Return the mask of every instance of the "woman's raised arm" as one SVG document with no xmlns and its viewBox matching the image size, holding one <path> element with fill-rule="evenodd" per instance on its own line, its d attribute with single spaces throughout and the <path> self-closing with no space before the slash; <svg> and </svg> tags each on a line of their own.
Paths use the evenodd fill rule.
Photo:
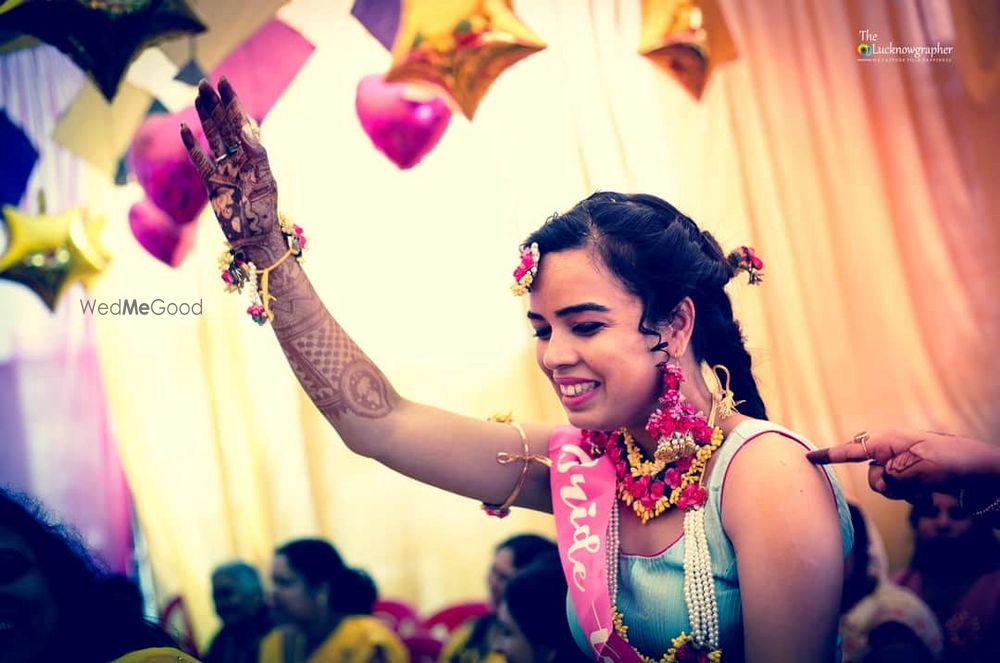
<svg viewBox="0 0 1000 663">
<path fill-rule="evenodd" d="M 291 253 L 288 234 L 282 234 L 277 207 L 277 188 L 255 124 L 246 114 L 227 80 L 221 79 L 217 93 L 205 80 L 200 83 L 196 106 L 212 155 L 206 154 L 188 126 L 181 126 L 181 137 L 208 190 L 211 205 L 234 252 L 245 256 L 257 269 L 245 287 L 255 287 L 259 278 L 262 304 L 291 367 L 307 394 L 352 450 L 375 459 L 412 478 L 463 495 L 496 504 L 504 503 L 518 479 L 523 463 L 518 461 L 502 465 L 497 462 L 498 451 L 520 455 L 525 451 L 519 427 L 482 421 L 408 401 L 398 394 L 389 381 L 329 313 Z M 541 463 L 530 463 L 527 479 L 516 504 L 540 510 L 551 510 L 547 471 Z M 523 425 L 530 454 L 546 455 L 550 425 Z"/>
</svg>

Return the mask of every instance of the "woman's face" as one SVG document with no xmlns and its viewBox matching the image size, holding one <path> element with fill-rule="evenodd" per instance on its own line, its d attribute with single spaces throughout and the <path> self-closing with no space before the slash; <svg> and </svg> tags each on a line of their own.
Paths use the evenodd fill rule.
<svg viewBox="0 0 1000 663">
<path fill-rule="evenodd" d="M 512 617 L 504 601 L 497 612 L 497 618 L 498 626 L 493 645 L 494 651 L 502 654 L 507 663 L 541 663 L 550 657 L 540 655 L 525 636 L 523 632 Z"/>
<path fill-rule="evenodd" d="M 536 361 L 549 379 L 568 415 L 570 423 L 578 428 L 609 430 L 625 425 L 641 431 L 655 406 L 661 381 L 658 365 L 665 358 L 662 353 L 650 351 L 659 339 L 638 332 L 642 308 L 642 300 L 629 292 L 595 254 L 585 248 L 543 254 L 536 281 L 531 290 L 531 309 L 528 315 L 537 335 Z"/>
<path fill-rule="evenodd" d="M 513 551 L 505 547 L 496 551 L 488 576 L 489 602 L 492 609 L 497 610 L 507 582 L 516 572 Z"/>
<path fill-rule="evenodd" d="M 277 619 L 282 622 L 290 622 L 298 624 L 306 624 L 315 622 L 322 615 L 324 608 L 318 598 L 316 590 L 309 587 L 303 576 L 293 569 L 284 555 L 278 553 L 272 563 L 272 576 L 273 590 L 272 597 Z"/>
<path fill-rule="evenodd" d="M 17 532 L 0 526 L 0 659 L 6 663 L 22 663 L 41 661 L 46 647 L 53 642 L 58 618 L 56 600 L 44 575 L 33 550 Z"/>
<path fill-rule="evenodd" d="M 931 502 L 925 506 L 921 506 L 916 525 L 918 539 L 925 541 L 944 539 L 955 539 L 969 532 L 972 527 L 972 520 L 966 512 L 961 508 L 957 499 L 951 495 L 940 493 L 933 493 Z"/>
</svg>

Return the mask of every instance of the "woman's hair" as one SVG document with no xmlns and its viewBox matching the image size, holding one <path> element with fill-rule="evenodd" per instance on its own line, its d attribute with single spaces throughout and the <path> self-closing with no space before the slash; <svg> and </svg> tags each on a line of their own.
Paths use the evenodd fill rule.
<svg viewBox="0 0 1000 663">
<path fill-rule="evenodd" d="M 870 573 L 870 539 L 865 519 L 859 508 L 853 504 L 848 504 L 851 519 L 854 533 L 854 538 L 852 551 L 853 563 L 850 576 L 845 576 L 842 595 L 841 612 L 846 612 L 867 595 L 874 591 L 879 580 Z"/>
<path fill-rule="evenodd" d="M 135 612 L 135 601 L 123 601 L 121 579 L 108 573 L 105 567 L 92 556 L 76 532 L 51 518 L 39 502 L 25 495 L 16 493 L 0 486 L 0 525 L 18 534 L 32 550 L 55 604 L 57 624 L 49 655 L 59 659 L 71 650 L 75 661 L 104 661 L 114 659 L 133 649 L 157 646 L 176 646 L 169 636 L 159 628 L 146 622 L 141 611 Z"/>
<path fill-rule="evenodd" d="M 586 660 L 574 642 L 568 621 L 566 606 L 567 584 L 557 553 L 553 552 L 541 556 L 510 579 L 505 587 L 503 599 L 511 616 L 534 649 L 545 648 L 556 652 L 555 663 L 566 663 Z"/>
<path fill-rule="evenodd" d="M 597 192 L 579 203 L 566 213 L 554 215 L 524 241 L 526 245 L 537 243 L 541 255 L 568 249 L 592 248 L 627 289 L 642 300 L 643 310 L 638 329 L 643 334 L 659 336 L 654 327 L 672 320 L 677 306 L 684 297 L 692 298 L 696 312 L 691 348 L 696 360 L 726 366 L 730 372 L 732 389 L 738 401 L 744 401 L 739 411 L 757 418 L 766 419 L 766 409 L 752 374 L 751 358 L 745 348 L 739 323 L 734 319 L 731 302 L 723 287 L 737 273 L 710 232 L 700 230 L 693 221 L 668 203 L 652 195 Z M 665 349 L 660 342 L 653 350 Z"/>
<path fill-rule="evenodd" d="M 520 569 L 531 563 L 539 556 L 552 553 L 557 550 L 556 544 L 550 539 L 534 534 L 520 534 L 509 537 L 497 545 L 495 549 L 498 552 L 503 549 L 511 550 L 513 565 L 515 569 Z"/>
<path fill-rule="evenodd" d="M 322 539 L 300 539 L 289 542 L 277 549 L 276 553 L 284 556 L 293 570 L 302 576 L 308 586 L 315 590 L 327 584 L 329 592 L 329 607 L 331 611 L 349 614 L 371 614 L 378 595 L 376 585 L 370 576 L 361 570 L 348 567 L 332 544 Z"/>
</svg>

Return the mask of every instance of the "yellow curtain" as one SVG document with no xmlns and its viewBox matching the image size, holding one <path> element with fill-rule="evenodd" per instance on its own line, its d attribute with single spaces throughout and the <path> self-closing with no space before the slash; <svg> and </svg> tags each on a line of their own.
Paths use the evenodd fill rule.
<svg viewBox="0 0 1000 663">
<path fill-rule="evenodd" d="M 880 2 L 815 3 L 721 2 L 741 57 L 715 71 L 700 104 L 636 51 L 640 25 L 639 0 L 516 2 L 516 11 L 550 46 L 499 77 L 471 124 L 457 115 L 437 148 L 413 171 L 400 172 L 373 149 L 355 117 L 353 95 L 359 78 L 388 68 L 389 54 L 349 15 L 350 1 L 298 0 L 278 12 L 318 48 L 262 127 L 285 209 L 311 236 L 305 269 L 327 305 L 406 397 L 480 417 L 511 408 L 518 418 L 560 421 L 563 415 L 536 371 L 523 303 L 506 291 L 519 240 L 554 211 L 566 209 L 595 189 L 643 191 L 666 197 L 730 246 L 753 244 L 766 261 L 767 281 L 761 289 L 734 284 L 732 291 L 772 417 L 826 446 L 863 429 L 906 425 L 985 436 L 997 422 L 998 384 L 988 353 L 997 343 L 997 219 L 1000 213 L 996 94 L 988 95 L 990 61 L 977 57 L 969 64 L 859 63 L 854 50 L 860 29 L 873 29 L 900 43 L 920 44 L 958 34 L 957 55 L 972 57 L 982 21 L 966 20 L 957 31 L 948 5 Z M 110 240 L 118 258 L 99 286 L 98 296 L 203 300 L 201 318 L 97 319 L 111 415 L 160 588 L 186 597 L 203 642 L 214 629 L 208 576 L 213 565 L 238 556 L 266 569 L 273 547 L 294 536 L 321 534 L 332 539 L 350 562 L 370 570 L 384 595 L 403 597 L 428 612 L 454 600 L 483 596 L 491 544 L 516 531 L 552 532 L 548 518 L 522 511 L 501 522 L 483 517 L 475 503 L 422 486 L 349 453 L 300 391 L 272 334 L 249 323 L 243 300 L 221 294 L 215 264 L 222 237 L 206 213 L 192 254 L 179 270 L 168 270 L 141 252 L 121 222 Z M 843 471 L 848 490 L 873 513 L 897 565 L 906 555 L 902 507 L 868 494 L 861 467 Z M 120 220 L 140 193 L 134 186 L 113 190 L 95 182 L 92 202 Z"/>
</svg>

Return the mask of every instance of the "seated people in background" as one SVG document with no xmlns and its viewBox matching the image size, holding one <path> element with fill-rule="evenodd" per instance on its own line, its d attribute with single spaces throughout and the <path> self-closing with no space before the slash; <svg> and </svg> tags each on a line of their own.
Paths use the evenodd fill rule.
<svg viewBox="0 0 1000 663">
<path fill-rule="evenodd" d="M 0 487 L 0 652 L 0 661 L 7 663 L 49 663 L 65 661 L 76 663 L 137 663 L 194 662 L 192 658 L 180 651 L 161 629 L 145 621 L 133 597 L 122 601 L 121 582 L 103 573 L 77 535 L 49 518 L 38 503 Z"/>
<path fill-rule="evenodd" d="M 504 658 L 492 650 L 492 641 L 495 636 L 496 613 L 508 580 L 543 554 L 553 554 L 556 550 L 556 545 L 553 541 L 534 534 L 519 534 L 504 540 L 497 546 L 488 576 L 489 602 L 491 612 L 468 622 L 454 631 L 439 659 L 440 663 L 500 663 Z"/>
<path fill-rule="evenodd" d="M 910 515 L 910 522 L 915 532 L 915 548 L 909 567 L 897 574 L 893 580 L 920 596 L 936 615 L 943 631 L 944 643 L 944 661 L 982 662 L 1000 660 L 1000 546 L 991 528 L 983 522 L 971 519 L 959 505 L 955 496 L 935 492 L 929 499 L 914 506 Z"/>
<path fill-rule="evenodd" d="M 568 620 L 567 607 L 567 584 L 557 552 L 540 557 L 526 568 L 515 575 L 506 585 L 497 614 L 497 634 L 494 645 L 496 651 L 504 656 L 507 663 L 586 663 L 589 659 L 575 645 Z"/>
<path fill-rule="evenodd" d="M 892 430 L 873 434 L 859 433 L 849 442 L 836 447 L 814 451 L 808 454 L 809 460 L 815 463 L 870 462 L 869 482 L 872 489 L 890 498 L 913 501 L 933 491 L 951 493 L 957 496 L 964 510 L 972 516 L 990 521 L 996 528 L 1000 523 L 1000 448 L 972 438 L 926 431 Z"/>
<path fill-rule="evenodd" d="M 212 575 L 212 593 L 215 609 L 223 625 L 213 640 L 204 659 L 205 663 L 258 663 L 260 642 L 274 626 L 269 609 L 265 602 L 260 577 L 255 568 L 243 562 L 233 562 L 217 567 Z"/>
<path fill-rule="evenodd" d="M 405 663 L 409 660 L 407 650 L 395 634 L 371 614 L 377 595 L 375 584 L 365 572 L 347 567 L 336 550 L 329 542 L 319 539 L 299 539 L 286 544 L 277 549 L 272 567 L 273 599 L 276 617 L 281 625 L 270 632 L 261 643 L 260 663 Z"/>
<path fill-rule="evenodd" d="M 858 507 L 849 505 L 853 525 L 855 545 L 846 562 L 844 589 L 842 599 L 840 627 L 844 663 L 923 663 L 939 659 L 942 647 L 941 632 L 933 613 L 915 594 L 893 583 L 887 576 L 887 563 L 883 546 L 877 530 L 870 528 Z"/>
</svg>

